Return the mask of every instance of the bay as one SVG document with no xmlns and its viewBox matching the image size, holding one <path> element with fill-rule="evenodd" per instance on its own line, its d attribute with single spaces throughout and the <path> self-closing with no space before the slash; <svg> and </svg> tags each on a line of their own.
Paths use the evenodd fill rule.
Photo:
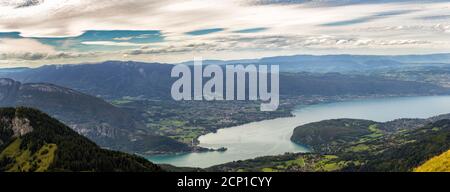
<svg viewBox="0 0 450 192">
<path fill-rule="evenodd" d="M 204 135 L 199 138 L 200 146 L 208 148 L 215 148 L 226 147 L 228 150 L 224 152 L 215 152 L 195 153 L 177 154 L 146 157 L 152 162 L 188 167 L 198 167 L 203 168 L 233 161 L 249 159 L 262 156 L 282 154 L 288 152 L 308 152 L 306 147 L 292 143 L 290 138 L 295 127 L 308 123 L 329 119 L 346 118 L 366 119 L 383 122 L 401 118 L 426 118 L 442 114 L 450 113 L 450 96 L 427 96 L 425 97 L 407 97 L 376 99 L 369 99 L 313 105 L 309 106 L 299 106 L 293 111 L 294 117 L 280 118 L 251 123 L 224 129 L 220 129 L 215 133 Z"/>
</svg>

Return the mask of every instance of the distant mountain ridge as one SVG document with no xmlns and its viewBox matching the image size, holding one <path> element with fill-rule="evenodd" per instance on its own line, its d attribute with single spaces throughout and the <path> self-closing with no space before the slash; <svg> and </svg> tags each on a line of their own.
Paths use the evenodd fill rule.
<svg viewBox="0 0 450 192">
<path fill-rule="evenodd" d="M 217 65 L 238 64 L 267 64 L 265 65 L 275 64 L 280 65 L 280 70 L 284 72 L 315 72 L 319 73 L 338 72 L 365 71 L 367 70 L 393 68 L 421 66 L 441 66 L 446 64 L 450 64 L 450 53 L 437 53 L 433 54 L 391 55 L 354 55 L 346 54 L 324 55 L 310 55 L 304 54 L 266 57 L 250 59 L 218 60 L 210 59 L 203 60 L 203 65 L 209 65 L 213 64 Z M 0 69 L 0 74 L 12 72 L 20 72 L 28 70 L 32 70 L 32 68 L 20 67 L 15 68 L 6 68 Z M 185 62 L 171 63 L 164 63 L 152 62 L 149 64 L 154 64 L 175 65 L 180 64 L 193 65 L 195 61 L 183 61 Z M 142 63 L 144 62 L 122 61 L 106 61 L 101 63 L 107 64 L 112 63 Z M 47 65 L 39 68 L 53 66 L 59 67 L 63 65 Z M 78 64 L 68 64 L 65 66 L 76 65 Z"/>
<path fill-rule="evenodd" d="M 4 78 L 0 80 L 0 106 L 6 107 L 21 106 L 26 106 L 40 109 L 62 120 L 72 126 L 77 131 L 89 137 L 100 139 L 101 137 L 108 138 L 116 138 L 125 133 L 120 130 L 138 128 L 138 125 L 124 112 L 120 109 L 98 98 L 87 95 L 74 90 L 47 83 L 27 83 L 23 84 L 13 80 Z"/>
<path fill-rule="evenodd" d="M 166 137 L 152 134 L 145 130 L 145 126 L 135 121 L 129 113 L 99 98 L 95 97 L 67 88 L 47 83 L 27 83 L 23 84 L 17 81 L 10 79 L 0 78 L 0 107 L 12 107 L 23 106 L 35 108 L 41 110 L 62 121 L 79 133 L 91 139 L 101 146 L 124 151 L 144 153 L 149 151 L 162 152 L 180 152 L 189 151 L 190 149 L 187 145 Z"/>
<path fill-rule="evenodd" d="M 86 93 L 104 98 L 114 98 L 126 96 L 139 96 L 143 95 L 147 97 L 156 98 L 170 98 L 170 86 L 174 80 L 171 80 L 170 73 L 172 65 L 148 63 L 113 61 L 107 61 L 102 63 L 94 64 L 66 65 L 48 65 L 15 73 L 3 74 L 4 77 L 9 77 L 24 82 L 42 82 L 51 83 L 70 88 Z"/>
<path fill-rule="evenodd" d="M 25 82 L 45 82 L 59 85 L 73 89 L 109 100 L 125 97 L 141 97 L 149 99 L 171 99 L 170 90 L 173 83 L 178 78 L 170 78 L 171 69 L 175 65 L 165 64 L 133 62 L 108 61 L 103 63 L 93 64 L 65 65 L 52 65 L 16 72 L 0 74 L 0 76 L 6 77 Z M 409 94 L 443 94 L 450 93 L 449 90 L 432 84 L 397 80 L 388 80 L 377 77 L 358 75 L 344 75 L 337 73 L 318 74 L 308 73 L 280 73 L 280 94 L 289 96 L 308 95 L 339 95 L 346 94 L 361 95 L 376 94 L 380 95 Z M 340 65 L 338 61 L 336 65 Z"/>
<path fill-rule="evenodd" d="M 302 61 L 316 61 L 321 59 L 324 60 L 339 60 L 352 59 L 361 61 L 380 60 L 391 60 L 399 62 L 416 62 L 420 63 L 424 62 L 447 63 L 450 61 L 450 53 L 437 53 L 433 54 L 422 54 L 400 55 L 361 55 L 341 54 L 319 55 L 314 55 L 302 54 L 279 56 L 264 57 L 257 59 L 245 59 L 223 60 L 203 60 L 204 64 L 215 64 L 224 65 L 222 64 L 252 63 L 254 64 L 260 62 L 275 62 L 279 61 L 282 62 L 295 61 L 293 60 Z M 187 64 L 192 65 L 194 61 L 184 61 L 186 62 L 176 63 L 177 64 Z"/>
<path fill-rule="evenodd" d="M 418 66 L 442 66 L 446 64 L 450 64 L 450 53 L 441 53 L 439 54 L 411 55 L 351 55 L 347 54 L 329 55 L 297 55 L 283 56 L 265 57 L 258 59 L 226 60 L 206 60 L 202 63 L 206 65 L 213 64 L 225 65 L 228 64 L 263 64 L 270 65 L 274 64 L 279 65 L 282 72 L 310 72 L 319 73 L 338 72 L 342 73 L 357 72 L 362 72 L 370 70 L 392 69 L 407 68 Z M 182 63 L 192 65 L 194 61 L 187 61 Z"/>
</svg>

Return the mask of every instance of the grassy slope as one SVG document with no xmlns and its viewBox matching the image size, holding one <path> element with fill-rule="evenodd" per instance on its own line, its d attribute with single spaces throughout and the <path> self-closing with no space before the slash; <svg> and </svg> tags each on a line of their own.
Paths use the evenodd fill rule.
<svg viewBox="0 0 450 192">
<path fill-rule="evenodd" d="M 381 146 L 379 149 L 363 155 L 360 157 L 367 162 L 359 167 L 355 166 L 352 170 L 369 171 L 411 171 L 415 168 L 434 156 L 438 155 L 450 149 L 450 120 L 440 120 L 420 128 L 408 131 L 396 133 L 383 138 L 378 141 L 369 142 L 368 145 Z"/>
<path fill-rule="evenodd" d="M 339 170 L 345 166 L 345 162 L 336 161 L 338 157 L 333 155 L 323 155 L 311 153 L 303 154 L 298 154 L 288 153 L 283 155 L 259 157 L 251 160 L 238 161 L 215 166 L 206 169 L 206 171 L 214 171 L 237 172 L 282 172 L 287 171 L 310 172 L 316 172 L 335 171 Z"/>
<path fill-rule="evenodd" d="M 58 147 L 54 144 L 46 144 L 42 146 L 39 150 L 33 153 L 29 150 L 24 150 L 20 149 L 21 142 L 20 138 L 16 139 L 9 145 L 0 153 L 0 159 L 10 159 L 11 163 L 3 168 L 5 171 L 14 172 L 26 172 L 31 171 L 42 172 L 47 171 L 50 166 L 53 162 L 55 158 L 55 153 Z"/>
<path fill-rule="evenodd" d="M 448 151 L 438 156 L 436 156 L 427 161 L 426 162 L 415 169 L 413 170 L 416 172 L 450 172 L 450 150 L 448 150 Z"/>
<path fill-rule="evenodd" d="M 135 172 L 144 171 L 161 171 L 161 168 L 155 165 L 143 158 L 133 155 L 127 154 L 120 152 L 106 150 L 101 148 L 91 141 L 75 132 L 68 127 L 45 114 L 33 109 L 27 108 L 5 108 L 0 110 L 0 116 L 4 119 L 20 118 L 29 120 L 31 126 L 33 131 L 21 137 L 12 137 L 4 144 L 0 146 L 0 171 L 99 171 L 103 172 L 120 171 L 131 171 Z M 6 121 L 2 121 L 2 129 L 11 125 Z"/>
</svg>

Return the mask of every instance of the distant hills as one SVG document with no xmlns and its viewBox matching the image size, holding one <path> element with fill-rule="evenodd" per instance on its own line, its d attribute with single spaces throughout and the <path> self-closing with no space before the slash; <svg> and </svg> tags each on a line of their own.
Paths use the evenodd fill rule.
<svg viewBox="0 0 450 192">
<path fill-rule="evenodd" d="M 337 73 L 318 74 L 304 73 L 285 73 L 280 76 L 280 94 L 292 96 L 301 95 L 319 95 L 328 96 L 351 95 L 423 95 L 446 94 L 450 93 L 450 89 L 441 87 L 440 86 L 428 83 L 424 83 L 409 81 L 393 80 L 389 80 L 378 77 L 358 75 L 345 75 Z"/>
<path fill-rule="evenodd" d="M 173 65 L 167 64 L 113 61 L 107 61 L 102 63 L 92 64 L 66 65 L 50 65 L 32 69 L 26 68 L 4 69 L 0 71 L 0 77 L 7 77 L 0 80 L 0 105 L 5 107 L 24 106 L 37 108 L 64 122 L 78 132 L 91 139 L 101 146 L 114 149 L 144 154 L 193 151 L 187 142 L 183 143 L 156 132 L 148 128 L 148 119 L 141 119 L 146 114 L 146 110 L 124 109 L 108 103 L 126 98 L 130 98 L 134 100 L 171 101 L 170 91 L 172 84 L 176 79 L 169 76 Z M 390 80 L 371 76 L 330 73 L 323 74 L 303 72 L 299 73 L 292 73 L 282 72 L 280 76 L 280 92 L 283 97 L 311 96 L 343 96 L 347 95 L 378 96 L 430 95 L 449 94 L 450 90 L 433 84 L 398 80 Z M 169 105 L 171 109 L 177 112 L 177 105 Z M 193 118 L 191 122 L 201 122 Z M 244 60 L 249 64 L 252 60 Z M 345 58 L 348 56 L 335 56 Z M 297 56 L 302 58 L 307 56 Z"/>
<path fill-rule="evenodd" d="M 108 99 L 113 98 L 120 98 L 126 96 L 138 97 L 143 96 L 147 98 L 170 98 L 170 88 L 175 79 L 171 80 L 170 74 L 172 65 L 133 62 L 107 61 L 102 63 L 94 64 L 64 65 L 50 65 L 13 73 L 7 73 L 1 74 L 5 77 L 9 77 L 22 82 L 42 82 L 55 84 L 73 89 L 92 95 Z"/>
<path fill-rule="evenodd" d="M 213 64 L 217 65 L 238 64 L 253 64 L 260 65 L 258 64 L 270 65 L 275 64 L 280 65 L 280 70 L 283 72 L 307 72 L 322 73 L 337 72 L 341 73 L 358 72 L 366 72 L 372 70 L 403 69 L 418 67 L 435 67 L 450 66 L 450 53 L 442 53 L 438 54 L 408 55 L 351 55 L 347 54 L 329 55 L 296 55 L 282 56 L 266 57 L 255 59 L 218 60 L 204 60 L 203 65 L 209 65 Z M 21 72 L 31 70 L 30 68 L 19 67 L 21 68 L 14 68 L 0 69 L 0 74 L 12 72 Z M 106 61 L 105 64 L 122 63 L 127 64 L 137 63 L 138 62 L 124 61 Z M 195 61 L 186 61 L 181 63 L 163 64 L 166 65 L 173 65 L 180 64 L 193 65 Z M 98 70 L 98 67 L 92 66 L 89 70 L 94 71 Z M 57 66 L 61 67 L 59 65 L 51 65 L 45 67 Z M 157 65 L 162 63 L 147 63 Z M 74 72 L 81 69 L 74 68 Z M 103 71 L 99 74 L 102 75 Z"/>
<path fill-rule="evenodd" d="M 193 152 L 193 147 L 175 140 L 183 130 L 173 127 L 189 125 L 189 142 L 194 143 L 199 125 L 206 125 L 205 130 L 211 128 L 211 122 L 198 121 L 209 117 L 200 117 L 195 111 L 202 108 L 193 104 L 189 105 L 189 111 L 180 111 L 179 105 L 171 102 L 170 89 L 175 79 L 170 77 L 170 71 L 174 65 L 170 64 L 112 61 L 107 61 L 103 63 L 71 65 L 49 65 L 36 68 L 24 68 L 0 69 L 0 102 L 0 107 L 14 107 L 23 106 L 36 108 L 63 122 L 77 132 L 85 136 L 102 147 L 134 153 L 145 154 L 184 152 Z M 278 171 L 409 171 L 424 164 L 428 159 L 439 156 L 448 149 L 448 115 L 427 119 L 401 119 L 384 123 L 365 120 L 345 119 L 323 121 L 302 126 L 296 129 L 292 137 L 292 141 L 307 145 L 315 151 L 310 154 L 290 154 L 282 156 L 264 157 L 252 160 L 216 166 L 207 170 L 238 170 L 237 168 L 254 171 Z M 380 76 L 367 76 L 366 71 L 393 69 L 405 69 L 417 67 L 431 67 L 439 71 L 439 67 L 448 67 L 450 54 L 437 54 L 433 55 L 381 56 L 330 55 L 322 56 L 301 55 L 265 58 L 253 60 L 205 61 L 206 64 L 279 64 L 282 70 L 280 77 L 280 93 L 285 98 L 295 99 L 299 96 L 380 96 L 430 95 L 450 94 L 450 90 L 432 83 L 390 79 L 386 79 Z M 49 127 L 67 127 L 37 111 L 26 108 L 8 108 L 0 111 L 7 117 L 0 126 L 0 170 L 38 171 L 59 170 L 107 170 L 114 166 L 127 168 L 122 170 L 146 169 L 153 166 L 144 164 L 139 158 L 101 149 L 94 144 L 79 138 L 73 140 L 88 148 L 88 153 L 98 154 L 106 159 L 106 165 L 87 159 L 83 155 L 64 152 L 68 150 L 81 150 L 70 143 L 63 142 L 58 134 L 43 128 L 36 132 L 42 123 L 49 123 Z M 133 108 L 132 105 L 120 105 L 116 102 L 132 102 L 134 101 L 147 102 L 150 106 Z M 179 113 L 192 113 L 187 124 L 176 117 Z M 87 167 L 68 163 L 65 161 L 82 161 Z M 71 141 L 75 133 L 63 132 L 69 134 L 63 140 Z M 17 114 L 33 114 L 25 118 L 15 118 Z M 225 108 L 226 113 L 234 114 L 235 108 Z M 146 111 L 163 107 L 165 111 Z M 117 164 L 116 158 L 127 165 Z M 152 108 L 154 102 L 162 104 Z M 154 122 L 165 122 L 164 126 Z M 165 132 L 160 129 L 174 129 Z M 61 156 L 64 161 L 58 162 Z M 22 125 L 19 130 L 16 125 Z"/>
<path fill-rule="evenodd" d="M 0 76 L 11 78 L 23 82 L 42 82 L 55 84 L 73 89 L 109 100 L 125 97 L 134 97 L 152 99 L 171 99 L 170 92 L 172 84 L 176 79 L 169 76 L 173 65 L 167 64 L 146 63 L 134 62 L 108 61 L 103 63 L 93 64 L 67 65 L 53 65 L 45 66 L 34 69 L 30 69 L 13 72 L 8 72 L 0 73 Z M 433 84 L 396 80 L 387 80 L 379 77 L 358 75 L 344 75 L 337 73 L 318 74 L 308 73 L 280 73 L 280 94 L 288 96 L 309 95 L 324 95 L 329 96 L 346 94 L 365 95 L 371 94 L 384 95 L 407 94 L 442 94 L 449 93 L 449 90 Z M 341 63 L 337 60 L 334 60 L 332 65 L 341 66 L 347 66 L 347 62 Z M 291 60 L 297 66 L 301 68 L 304 64 L 296 62 L 295 57 Z M 327 56 L 317 57 L 320 60 L 326 60 L 331 61 Z M 359 66 L 355 66 L 351 68 L 358 69 L 364 68 Z M 279 63 L 282 69 L 285 64 Z M 381 63 L 375 62 L 373 65 L 378 65 Z M 260 61 L 272 60 L 267 58 Z M 324 73 L 326 70 L 319 69 Z M 281 62 L 286 59 L 280 59 Z M 297 56 L 302 58 L 305 56 Z M 315 65 L 323 65 L 319 63 Z"/>
<path fill-rule="evenodd" d="M 93 142 L 82 136 L 58 121 L 39 111 L 29 108 L 20 108 L 0 108 L 0 114 L 1 118 L 0 123 L 0 171 L 22 172 L 67 171 L 92 171 L 96 172 L 127 171 L 139 172 L 146 171 L 163 171 L 160 167 L 138 156 L 102 149 Z"/>
<path fill-rule="evenodd" d="M 421 66 L 444 66 L 450 64 L 450 53 L 443 53 L 441 54 L 409 55 L 349 55 L 345 54 L 339 55 L 298 55 L 284 56 L 266 57 L 259 59 L 228 60 L 205 60 L 203 64 L 217 64 L 221 65 L 232 64 L 267 64 L 265 65 L 275 64 L 280 65 L 280 70 L 284 72 L 307 72 L 322 73 L 337 72 L 341 73 L 360 72 L 364 72 L 376 70 L 399 69 L 411 68 Z M 193 60 L 192 61 L 184 62 L 184 64 L 193 64 Z"/>
<path fill-rule="evenodd" d="M 17 81 L 4 78 L 0 80 L 0 106 L 6 107 L 11 106 L 25 106 L 37 108 L 44 111 L 74 127 L 75 130 L 92 138 L 115 138 L 125 134 L 125 130 L 131 130 L 138 127 L 129 115 L 120 109 L 100 99 L 68 88 L 46 83 L 27 83 L 23 84 Z"/>
<path fill-rule="evenodd" d="M 0 103 L 0 107 L 9 107 L 24 106 L 36 108 L 63 122 L 75 130 L 103 147 L 130 152 L 144 154 L 183 152 L 189 152 L 194 149 L 189 145 L 195 142 L 196 135 L 203 133 L 198 128 L 206 117 L 193 117 L 190 125 L 192 129 L 186 132 L 190 135 L 188 142 L 176 132 L 180 130 L 161 131 L 161 129 L 177 127 L 172 125 L 181 122 L 173 118 L 165 122 L 167 126 L 159 126 L 153 122 L 162 122 L 180 112 L 178 104 L 162 105 L 168 113 L 152 115 L 146 110 L 151 108 L 131 108 L 126 105 L 120 105 L 114 102 L 144 101 L 159 102 L 173 101 L 170 94 L 172 83 L 177 79 L 169 77 L 173 64 L 146 63 L 129 61 L 107 61 L 102 63 L 67 65 L 49 65 L 36 68 L 24 68 L 0 69 Z M 371 56 L 337 55 L 320 56 L 302 55 L 264 58 L 259 59 L 224 61 L 205 61 L 206 64 L 279 64 L 283 72 L 280 75 L 280 83 L 281 103 L 285 97 L 294 100 L 299 96 L 313 97 L 320 96 L 330 97 L 361 96 L 390 96 L 433 95 L 450 94 L 450 89 L 431 83 L 390 79 L 377 76 L 369 76 L 364 73 L 365 70 L 418 66 L 447 66 L 449 54 L 437 54 L 433 55 L 387 56 Z M 194 104 L 190 110 L 203 110 Z M 242 115 L 252 117 L 258 115 L 242 113 Z M 347 73 L 353 70 L 357 70 L 363 73 Z M 203 128 L 207 130 L 211 128 L 208 123 L 202 123 L 209 126 Z M 230 114 L 235 113 L 235 107 Z M 227 108 L 223 111 L 231 110 Z"/>
</svg>

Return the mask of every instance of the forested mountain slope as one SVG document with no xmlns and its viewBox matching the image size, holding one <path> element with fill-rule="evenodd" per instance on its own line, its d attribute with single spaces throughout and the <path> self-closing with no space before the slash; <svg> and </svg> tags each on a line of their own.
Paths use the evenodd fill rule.
<svg viewBox="0 0 450 192">
<path fill-rule="evenodd" d="M 0 171 L 7 171 L 93 171 L 163 171 L 159 167 L 140 157 L 119 152 L 102 149 L 91 141 L 75 132 L 65 125 L 41 112 L 30 108 L 21 108 L 0 108 Z"/>
</svg>

